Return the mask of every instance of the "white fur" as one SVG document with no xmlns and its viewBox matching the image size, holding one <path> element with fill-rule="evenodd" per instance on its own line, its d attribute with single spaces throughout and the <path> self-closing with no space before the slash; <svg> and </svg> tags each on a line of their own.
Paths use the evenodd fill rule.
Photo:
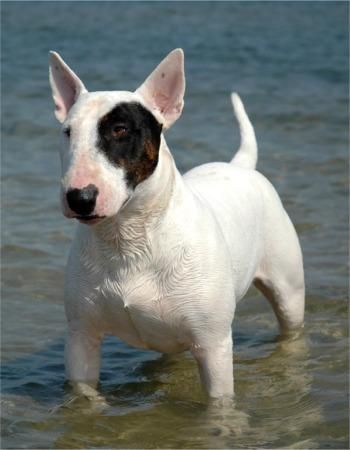
<svg viewBox="0 0 350 450">
<path fill-rule="evenodd" d="M 283 332 L 288 332 L 302 326 L 304 314 L 304 285 L 302 257 L 297 236 L 276 192 L 270 183 L 254 169 L 257 157 L 257 150 L 253 128 L 237 95 L 232 98 L 241 131 L 242 145 L 231 163 L 212 163 L 197 167 L 183 176 L 179 173 L 163 136 L 161 140 L 159 162 L 153 174 L 130 192 L 126 186 L 121 169 L 112 168 L 96 148 L 96 121 L 120 101 L 140 101 L 169 127 L 180 114 L 184 101 L 183 52 L 175 49 L 135 93 L 115 92 L 80 93 L 62 121 L 72 127 L 71 145 L 63 151 L 63 190 L 92 183 L 98 187 L 100 194 L 96 210 L 109 217 L 93 226 L 78 224 L 69 258 L 66 277 L 65 302 L 69 331 L 66 349 L 66 375 L 72 381 L 95 382 L 99 376 L 100 342 L 105 334 L 114 334 L 134 346 L 165 352 L 191 351 L 198 363 L 203 384 L 210 396 L 233 395 L 232 341 L 231 328 L 236 305 L 254 281 L 271 302 Z M 157 88 L 162 71 L 166 72 L 170 81 Z M 57 86 L 53 84 L 53 93 L 58 103 L 62 104 Z"/>
</svg>

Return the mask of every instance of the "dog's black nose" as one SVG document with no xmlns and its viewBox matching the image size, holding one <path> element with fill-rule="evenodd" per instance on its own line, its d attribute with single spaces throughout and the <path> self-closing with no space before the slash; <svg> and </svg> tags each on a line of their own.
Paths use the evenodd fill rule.
<svg viewBox="0 0 350 450">
<path fill-rule="evenodd" d="M 69 189 L 66 195 L 67 202 L 71 210 L 76 213 L 80 216 L 86 216 L 90 215 L 93 211 L 95 207 L 98 191 L 97 187 L 90 183 L 89 185 L 81 189 Z"/>
</svg>

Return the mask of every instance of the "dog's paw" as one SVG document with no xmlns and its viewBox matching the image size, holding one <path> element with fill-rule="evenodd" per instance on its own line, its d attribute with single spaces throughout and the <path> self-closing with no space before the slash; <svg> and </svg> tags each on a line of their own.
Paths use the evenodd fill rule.
<svg viewBox="0 0 350 450">
<path fill-rule="evenodd" d="M 93 414 L 99 413 L 103 412 L 110 407 L 103 395 L 100 394 L 96 389 L 85 383 L 81 382 L 70 383 L 73 391 L 66 400 L 62 403 L 56 406 L 50 410 L 50 415 L 54 414 L 60 410 L 75 410 L 81 412 Z"/>
</svg>

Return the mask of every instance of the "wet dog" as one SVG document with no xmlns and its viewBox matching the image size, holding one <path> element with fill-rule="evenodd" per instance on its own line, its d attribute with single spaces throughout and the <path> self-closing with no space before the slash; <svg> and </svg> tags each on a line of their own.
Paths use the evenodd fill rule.
<svg viewBox="0 0 350 450">
<path fill-rule="evenodd" d="M 68 379 L 74 382 L 95 383 L 99 377 L 101 340 L 105 334 L 115 335 L 133 346 L 168 353 L 189 350 L 197 361 L 203 386 L 210 397 L 232 396 L 233 392 L 232 336 L 231 327 L 237 302 L 243 297 L 253 282 L 271 303 L 283 334 L 303 326 L 304 315 L 304 281 L 302 255 L 296 232 L 273 186 L 256 170 L 257 148 L 254 130 L 238 95 L 232 93 L 232 100 L 241 135 L 241 145 L 231 162 L 206 163 L 181 176 L 162 134 L 181 116 L 185 86 L 183 50 L 177 49 L 170 53 L 135 92 L 122 91 L 88 92 L 81 80 L 55 52 L 50 53 L 50 79 L 57 118 L 62 124 L 63 143 L 61 152 L 62 172 L 61 200 L 64 215 L 79 222 L 67 265 L 65 295 L 65 305 L 69 331 L 66 347 L 66 372 Z"/>
</svg>

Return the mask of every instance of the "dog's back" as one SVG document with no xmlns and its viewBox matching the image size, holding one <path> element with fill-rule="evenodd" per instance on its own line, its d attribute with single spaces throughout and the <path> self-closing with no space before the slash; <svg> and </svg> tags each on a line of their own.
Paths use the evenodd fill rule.
<svg viewBox="0 0 350 450">
<path fill-rule="evenodd" d="M 280 309 L 276 304 L 274 283 L 269 278 L 274 278 L 279 286 L 283 284 L 283 289 L 291 284 L 297 284 L 299 293 L 295 308 L 295 318 L 289 320 L 297 325 L 303 321 L 304 283 L 302 255 L 298 239 L 293 225 L 274 187 L 262 174 L 255 170 L 258 154 L 254 129 L 238 95 L 233 93 L 231 98 L 241 135 L 241 145 L 230 163 L 210 163 L 199 166 L 191 170 L 184 175 L 185 182 L 204 207 L 212 212 L 212 217 L 221 231 L 226 245 L 229 249 L 235 289 L 235 300 L 239 301 L 244 295 L 253 281 L 269 298 L 275 309 Z M 284 274 L 289 275 L 286 280 L 283 276 L 277 281 L 281 266 Z M 281 325 L 287 327 L 281 318 Z"/>
</svg>

